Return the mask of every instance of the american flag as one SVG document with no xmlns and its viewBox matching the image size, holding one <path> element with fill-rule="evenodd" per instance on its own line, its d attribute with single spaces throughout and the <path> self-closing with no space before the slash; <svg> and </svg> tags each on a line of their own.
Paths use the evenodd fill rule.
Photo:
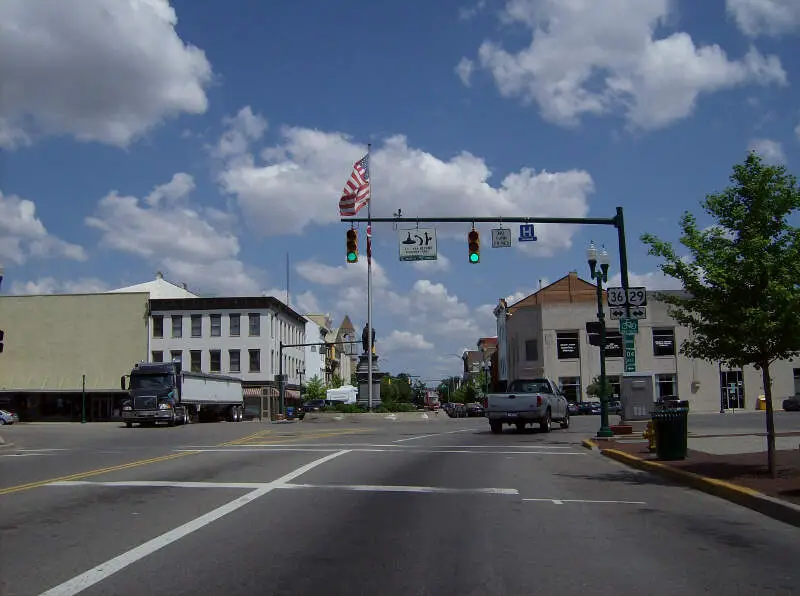
<svg viewBox="0 0 800 596">
<path fill-rule="evenodd" d="M 360 209 L 366 205 L 370 199 L 369 153 L 354 164 L 352 172 L 344 187 L 339 203 L 340 215 L 344 217 L 356 215 Z"/>
</svg>

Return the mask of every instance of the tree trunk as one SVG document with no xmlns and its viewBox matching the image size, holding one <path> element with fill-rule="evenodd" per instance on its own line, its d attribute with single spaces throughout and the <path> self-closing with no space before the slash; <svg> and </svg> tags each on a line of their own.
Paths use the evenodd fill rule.
<svg viewBox="0 0 800 596">
<path fill-rule="evenodd" d="M 775 437 L 774 414 L 772 399 L 771 381 L 771 377 L 769 369 L 769 363 L 760 364 L 762 372 L 762 378 L 765 392 L 766 410 L 765 408 L 767 441 L 768 468 L 771 478 L 777 478 L 777 470 L 775 458 Z"/>
</svg>

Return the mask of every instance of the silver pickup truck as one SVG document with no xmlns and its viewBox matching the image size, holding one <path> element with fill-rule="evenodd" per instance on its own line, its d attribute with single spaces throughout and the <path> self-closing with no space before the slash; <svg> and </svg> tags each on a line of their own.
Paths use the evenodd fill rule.
<svg viewBox="0 0 800 596">
<path fill-rule="evenodd" d="M 491 393 L 486 396 L 485 413 L 493 433 L 501 433 L 505 424 L 514 424 L 520 432 L 528 424 L 538 423 L 542 432 L 550 432 L 553 421 L 559 422 L 562 428 L 569 428 L 569 413 L 567 401 L 556 384 L 546 378 L 536 378 L 528 380 L 516 380 L 510 383 L 506 393 Z"/>
</svg>

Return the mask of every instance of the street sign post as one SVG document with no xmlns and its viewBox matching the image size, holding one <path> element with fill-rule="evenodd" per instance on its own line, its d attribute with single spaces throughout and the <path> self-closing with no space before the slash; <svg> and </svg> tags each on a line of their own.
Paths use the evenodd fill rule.
<svg viewBox="0 0 800 596">
<path fill-rule="evenodd" d="M 636 358 L 634 336 L 632 335 L 623 336 L 624 346 L 624 372 L 636 372 Z"/>
<path fill-rule="evenodd" d="M 498 228 L 491 230 L 492 234 L 492 248 L 504 248 L 511 247 L 511 232 L 510 228 Z"/>
<path fill-rule="evenodd" d="M 424 229 L 420 228 L 418 229 L 404 230 L 398 230 L 399 261 L 412 261 L 437 260 L 437 247 L 436 230 L 433 228 Z"/>
</svg>

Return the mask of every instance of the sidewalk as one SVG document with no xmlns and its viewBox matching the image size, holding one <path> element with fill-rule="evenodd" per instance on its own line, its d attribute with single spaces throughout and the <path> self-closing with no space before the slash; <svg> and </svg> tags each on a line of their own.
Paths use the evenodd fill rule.
<svg viewBox="0 0 800 596">
<path fill-rule="evenodd" d="M 584 440 L 584 446 L 599 450 L 605 456 L 630 466 L 666 477 L 673 481 L 758 511 L 769 516 L 800 527 L 800 450 L 797 446 L 800 436 L 784 437 L 793 442 L 794 447 L 776 450 L 777 478 L 771 478 L 768 473 L 766 451 L 740 453 L 711 453 L 690 448 L 684 461 L 660 461 L 648 448 L 648 442 L 634 435 L 630 439 Z M 735 437 L 728 437 L 735 442 L 720 451 L 731 451 L 737 441 Z M 715 440 L 715 447 L 722 447 L 720 438 Z M 746 452 L 751 445 L 741 445 Z"/>
</svg>

